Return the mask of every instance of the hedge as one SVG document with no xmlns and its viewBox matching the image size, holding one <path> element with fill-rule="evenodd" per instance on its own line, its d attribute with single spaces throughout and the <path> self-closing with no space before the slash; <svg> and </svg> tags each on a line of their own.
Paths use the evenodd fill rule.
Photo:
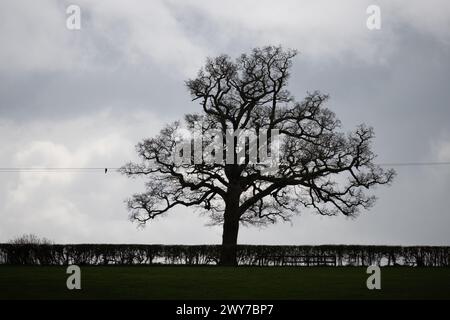
<svg viewBox="0 0 450 320">
<path fill-rule="evenodd" d="M 142 265 L 165 264 L 204 265 L 219 263 L 220 245 L 140 245 L 118 244 L 9 244 L 0 244 L 0 264 L 17 265 L 66 265 L 70 264 L 85 265 Z M 293 256 L 334 256 L 338 266 L 366 266 L 374 264 L 392 266 L 398 265 L 409 266 L 450 266 L 450 246 L 372 246 L 350 245 L 288 246 L 272 245 L 237 245 L 237 259 L 239 265 L 266 266 L 280 265 L 284 257 Z"/>
</svg>

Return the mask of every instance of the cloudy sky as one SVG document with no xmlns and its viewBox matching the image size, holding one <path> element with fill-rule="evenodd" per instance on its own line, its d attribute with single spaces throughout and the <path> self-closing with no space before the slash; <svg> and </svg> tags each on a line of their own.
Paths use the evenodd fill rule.
<svg viewBox="0 0 450 320">
<path fill-rule="evenodd" d="M 301 53 L 295 58 L 289 90 L 300 100 L 306 92 L 317 89 L 330 94 L 329 108 L 336 112 L 347 131 L 362 121 L 374 127 L 376 134 L 375 149 L 380 163 L 450 161 L 450 2 L 446 0 L 422 1 L 367 1 L 363 0 L 333 1 L 146 1 L 80 0 L 71 2 L 52 0 L 1 0 L 0 8 L 0 167 L 118 167 L 135 158 L 134 145 L 143 138 L 152 136 L 167 122 L 181 118 L 184 113 L 200 110 L 198 105 L 190 100 L 183 81 L 194 76 L 207 57 L 225 53 L 235 56 L 254 47 L 272 44 L 298 49 Z M 204 226 L 208 220 L 189 209 L 179 208 L 141 230 L 130 222 L 124 201 L 131 193 L 142 190 L 143 180 L 130 180 L 111 170 L 106 176 L 102 171 L 71 173 L 50 173 L 0 172 L 0 243 L 24 233 L 32 233 L 63 243 L 107 242 L 112 243 L 220 243 L 221 228 Z M 305 211 L 290 223 L 263 228 L 241 228 L 239 243 L 298 244 L 352 243 L 357 244 L 450 244 L 450 165 L 396 167 L 398 174 L 393 186 L 375 191 L 379 199 L 375 207 L 354 219 L 322 217 Z M 76 3 L 81 9 L 81 30 L 66 29 L 66 7 Z M 368 30 L 366 8 L 373 3 L 381 8 L 381 30 Z"/>
</svg>

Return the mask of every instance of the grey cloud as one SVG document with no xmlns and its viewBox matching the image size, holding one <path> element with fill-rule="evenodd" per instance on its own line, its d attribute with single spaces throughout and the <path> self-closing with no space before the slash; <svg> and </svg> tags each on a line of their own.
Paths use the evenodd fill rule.
<svg viewBox="0 0 450 320">
<path fill-rule="evenodd" d="M 190 100 L 183 81 L 194 75 L 207 55 L 222 53 L 236 55 L 258 45 L 279 44 L 299 49 L 301 54 L 296 58 L 290 83 L 291 92 L 300 100 L 306 91 L 320 90 L 330 94 L 329 107 L 342 119 L 345 131 L 362 122 L 374 126 L 377 137 L 375 147 L 380 162 L 448 161 L 450 154 L 450 93 L 447 87 L 450 81 L 449 2 L 439 1 L 428 4 L 418 1 L 403 2 L 381 1 L 383 23 L 381 31 L 370 32 L 365 27 L 365 2 L 349 2 L 343 5 L 332 2 L 312 4 L 260 2 L 256 11 L 248 13 L 251 2 L 243 1 L 239 11 L 234 2 L 219 8 L 212 2 L 154 2 L 143 4 L 133 1 L 124 11 L 117 1 L 94 2 L 80 1 L 85 19 L 82 32 L 73 34 L 60 27 L 64 20 L 64 3 L 44 0 L 39 8 L 32 1 L 9 2 L 0 4 L 0 37 L 5 48 L 0 55 L 0 164 L 4 166 L 81 164 L 97 166 L 119 166 L 134 156 L 133 147 L 140 139 L 154 134 L 166 122 L 200 108 Z M 0 242 L 22 233 L 34 232 L 60 242 L 118 242 L 219 243 L 221 229 L 204 227 L 206 220 L 190 210 L 181 208 L 141 230 L 128 221 L 123 200 L 142 186 L 142 181 L 130 181 L 119 175 L 90 174 L 56 177 L 35 177 L 1 174 L 0 179 Z M 305 212 L 290 224 L 272 226 L 264 230 L 243 228 L 239 238 L 241 243 L 379 243 L 402 244 L 448 244 L 449 204 L 445 193 L 450 186 L 450 168 L 442 167 L 404 167 L 398 169 L 398 177 L 391 188 L 378 190 L 379 201 L 373 209 L 354 220 L 319 217 Z M 6 16 L 15 12 L 15 22 Z M 40 10 L 35 16 L 27 10 Z"/>
</svg>

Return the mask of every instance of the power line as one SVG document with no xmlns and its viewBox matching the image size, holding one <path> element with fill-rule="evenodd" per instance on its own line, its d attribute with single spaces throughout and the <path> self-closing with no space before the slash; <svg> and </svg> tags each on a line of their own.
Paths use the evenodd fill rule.
<svg viewBox="0 0 450 320">
<path fill-rule="evenodd" d="M 3 171 L 14 170 L 26 171 L 41 170 L 69 170 L 104 170 L 105 168 L 114 170 L 115 169 L 119 169 L 121 168 L 105 167 L 2 167 L 4 168 L 0 168 L 0 171 L 5 170 Z"/>
<path fill-rule="evenodd" d="M 0 173 L 20 173 L 24 172 L 27 173 L 86 173 L 103 172 L 105 173 L 120 169 L 121 168 L 105 167 L 2 167 L 0 169 Z"/>
<path fill-rule="evenodd" d="M 118 167 L 0 167 L 0 173 L 15 173 L 19 172 L 40 173 L 70 173 L 95 172 L 97 171 L 107 173 L 107 172 L 121 169 Z M 379 166 L 388 167 L 407 167 L 420 166 L 424 167 L 435 166 L 441 166 L 450 165 L 450 161 L 443 161 L 441 162 L 398 162 L 382 163 L 378 163 Z"/>
<path fill-rule="evenodd" d="M 448 162 L 404 162 L 384 163 L 380 163 L 377 165 L 384 166 L 408 166 L 435 166 L 446 165 L 450 165 L 450 161 L 446 161 Z"/>
</svg>

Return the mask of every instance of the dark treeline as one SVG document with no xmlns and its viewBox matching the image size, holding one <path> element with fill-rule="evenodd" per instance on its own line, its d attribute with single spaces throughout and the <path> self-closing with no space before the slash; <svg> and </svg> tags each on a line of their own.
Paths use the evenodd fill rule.
<svg viewBox="0 0 450 320">
<path fill-rule="evenodd" d="M 217 264 L 220 256 L 220 245 L 141 245 L 99 244 L 9 244 L 0 244 L 0 264 L 29 265 L 65 265 L 69 264 L 86 265 L 140 265 L 163 264 L 179 264 L 194 265 Z M 285 258 L 290 258 L 298 256 L 309 257 L 335 257 L 337 266 L 366 266 L 375 264 L 385 266 L 450 266 L 450 246 L 412 246 L 408 247 L 394 246 L 331 245 L 310 246 L 250 245 L 237 245 L 237 251 L 238 265 L 245 265 L 265 266 L 282 265 Z"/>
</svg>

